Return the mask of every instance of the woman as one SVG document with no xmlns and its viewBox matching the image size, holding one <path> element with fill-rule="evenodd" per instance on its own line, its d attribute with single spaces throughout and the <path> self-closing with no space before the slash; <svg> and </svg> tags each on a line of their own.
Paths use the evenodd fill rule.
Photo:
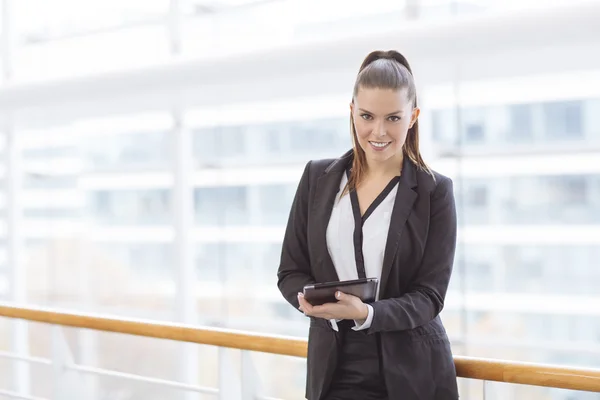
<svg viewBox="0 0 600 400">
<path fill-rule="evenodd" d="M 458 398 L 455 368 L 448 338 L 439 316 L 442 309 L 452 269 L 456 242 L 456 213 L 451 179 L 429 170 L 419 153 L 417 96 L 412 71 L 406 59 L 396 51 L 376 51 L 366 57 L 357 76 L 350 106 L 353 149 L 338 159 L 311 161 L 306 166 L 293 203 L 284 239 L 277 284 L 287 301 L 310 317 L 306 397 L 310 400 L 368 400 L 373 399 L 442 400 Z M 312 307 L 302 296 L 303 287 L 310 283 L 355 279 L 361 277 L 375 277 L 379 279 L 377 300 L 365 305 L 359 298 L 337 292 L 337 302 Z"/>
</svg>

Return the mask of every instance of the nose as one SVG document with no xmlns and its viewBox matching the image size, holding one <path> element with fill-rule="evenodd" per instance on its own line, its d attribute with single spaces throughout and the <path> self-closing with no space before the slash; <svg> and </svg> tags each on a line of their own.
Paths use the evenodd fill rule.
<svg viewBox="0 0 600 400">
<path fill-rule="evenodd" d="M 374 127 L 373 133 L 377 136 L 381 137 L 386 135 L 385 125 L 383 121 L 379 121 Z"/>
</svg>

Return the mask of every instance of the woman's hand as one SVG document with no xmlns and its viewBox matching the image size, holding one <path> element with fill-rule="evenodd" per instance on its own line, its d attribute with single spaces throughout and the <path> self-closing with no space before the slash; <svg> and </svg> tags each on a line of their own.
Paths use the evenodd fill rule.
<svg viewBox="0 0 600 400">
<path fill-rule="evenodd" d="M 317 306 L 313 306 L 305 300 L 302 293 L 298 293 L 298 300 L 300 305 L 299 309 L 305 313 L 308 316 L 326 319 L 333 319 L 340 320 L 345 319 L 349 320 L 364 321 L 368 316 L 368 308 L 366 304 L 361 301 L 358 297 L 340 292 L 339 290 L 336 294 L 337 303 L 328 303 Z"/>
</svg>

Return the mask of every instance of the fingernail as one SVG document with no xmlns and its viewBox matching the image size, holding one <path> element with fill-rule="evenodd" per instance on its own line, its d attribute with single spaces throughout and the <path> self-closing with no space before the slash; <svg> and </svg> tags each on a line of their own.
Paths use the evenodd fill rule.
<svg viewBox="0 0 600 400">
<path fill-rule="evenodd" d="M 336 292 L 336 296 L 338 299 L 341 295 L 341 292 L 337 291 L 339 292 Z"/>
</svg>

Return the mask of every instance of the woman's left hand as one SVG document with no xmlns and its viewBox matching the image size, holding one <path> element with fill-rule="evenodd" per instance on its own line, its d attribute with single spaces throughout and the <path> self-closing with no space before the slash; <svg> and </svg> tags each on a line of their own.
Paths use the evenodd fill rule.
<svg viewBox="0 0 600 400">
<path fill-rule="evenodd" d="M 343 319 L 361 321 L 365 320 L 368 316 L 368 308 L 366 304 L 361 301 L 358 297 L 337 291 L 336 294 L 337 303 L 328 303 L 316 306 L 312 306 L 309 302 L 305 300 L 302 293 L 298 293 L 298 300 L 300 305 L 299 309 L 305 313 L 305 315 L 318 318 L 342 320 Z"/>
</svg>

